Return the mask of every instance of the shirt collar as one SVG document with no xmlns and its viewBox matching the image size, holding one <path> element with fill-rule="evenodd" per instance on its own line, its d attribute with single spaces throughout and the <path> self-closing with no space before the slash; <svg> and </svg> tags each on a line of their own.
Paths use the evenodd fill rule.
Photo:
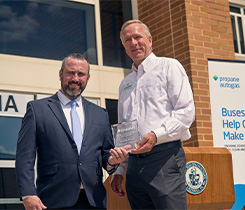
<svg viewBox="0 0 245 210">
<path fill-rule="evenodd" d="M 155 54 L 152 52 L 138 67 L 137 69 L 134 64 L 133 62 L 132 66 L 132 70 L 136 72 L 138 71 L 138 69 L 142 68 L 144 72 L 146 72 L 150 70 L 152 65 L 152 61 L 153 63 L 156 58 Z"/>
<path fill-rule="evenodd" d="M 71 100 L 66 96 L 59 90 L 57 94 L 59 99 L 63 106 L 65 106 L 69 104 Z M 74 100 L 76 101 L 78 106 L 80 107 L 82 104 L 82 100 L 81 96 L 78 97 Z"/>
</svg>

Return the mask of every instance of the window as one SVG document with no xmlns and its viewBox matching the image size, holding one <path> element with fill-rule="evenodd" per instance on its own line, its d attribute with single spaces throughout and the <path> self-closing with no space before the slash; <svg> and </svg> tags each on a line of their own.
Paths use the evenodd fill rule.
<svg viewBox="0 0 245 210">
<path fill-rule="evenodd" d="M 117 110 L 118 104 L 118 100 L 110 99 L 106 99 L 106 109 L 108 110 L 109 120 L 111 125 L 113 124 L 117 124 L 118 122 L 118 117 Z"/>
<path fill-rule="evenodd" d="M 19 195 L 17 185 L 16 177 L 14 168 L 0 168 L 0 209 L 16 209 L 14 210 L 22 209 L 24 210 L 24 207 L 19 198 Z"/>
<path fill-rule="evenodd" d="M 19 197 L 16 179 L 15 173 L 14 162 L 16 154 L 16 150 L 18 135 L 21 125 L 23 116 L 24 116 L 26 109 L 27 102 L 34 99 L 34 95 L 23 94 L 7 92 L 0 92 L 0 209 L 24 209 L 24 208 L 19 199 Z"/>
<path fill-rule="evenodd" d="M 103 56 L 103 66 L 109 66 L 130 68 L 132 63 L 131 59 L 126 54 L 119 37 L 120 29 L 123 23 L 132 18 L 132 0 L 100 0 L 98 6 L 97 1 L 89 0 L 80 1 L 72 0 L 28 0 L 8 1 L 0 0 L 0 53 L 4 54 L 56 60 L 61 60 L 67 55 L 72 52 L 77 52 L 85 54 L 91 64 L 100 65 L 100 61 L 97 56 Z M 101 27 L 96 32 L 96 21 L 98 14 L 96 8 L 100 8 Z M 103 46 L 97 46 L 98 43 Z"/>
<path fill-rule="evenodd" d="M 245 41 L 244 43 L 245 38 L 244 34 L 245 28 L 245 9 L 240 7 L 234 6 L 230 6 L 231 22 L 232 26 L 233 38 L 234 43 L 235 53 L 239 55 L 244 55 L 245 57 Z"/>
<path fill-rule="evenodd" d="M 120 29 L 124 22 L 132 18 L 131 0 L 118 0 L 116 1 L 100 0 L 101 27 L 102 34 L 103 65 L 130 68 L 132 64 L 131 59 L 127 55 L 120 40 Z"/>
<path fill-rule="evenodd" d="M 21 126 L 23 116 L 24 116 L 26 109 L 27 102 L 34 99 L 33 95 L 20 94 L 14 93 L 0 92 L 0 135 L 1 133 L 0 140 L 0 160 L 15 160 L 16 151 L 16 147 L 18 136 L 19 131 Z"/>
<path fill-rule="evenodd" d="M 15 160 L 17 139 L 18 139 L 18 133 L 20 129 L 22 120 L 22 118 L 18 117 L 6 117 L 0 116 L 0 131 L 1 135 L 0 152 L 0 160 Z"/>
<path fill-rule="evenodd" d="M 51 1 L 45 0 L 11 1 L 4 1 L 0 0 L 0 53 L 32 57 L 61 60 L 67 55 L 72 52 L 79 52 L 84 54 L 88 57 L 88 61 L 92 64 L 97 64 L 97 54 L 95 32 L 95 21 L 94 6 L 80 3 L 62 0 L 55 0 Z"/>
</svg>

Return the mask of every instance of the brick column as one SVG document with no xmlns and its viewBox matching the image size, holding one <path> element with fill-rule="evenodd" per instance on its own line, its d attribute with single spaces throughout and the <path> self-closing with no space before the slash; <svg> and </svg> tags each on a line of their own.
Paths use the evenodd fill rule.
<svg viewBox="0 0 245 210">
<path fill-rule="evenodd" d="M 235 58 L 229 8 L 229 4 L 228 0 L 138 0 L 138 11 L 140 20 L 150 27 L 153 38 L 153 52 L 158 56 L 173 57 L 180 61 L 184 67 L 186 71 L 190 81 L 194 95 L 196 110 L 196 119 L 191 128 L 192 138 L 184 143 L 185 146 L 195 146 L 204 147 L 213 145 L 212 126 L 208 70 L 208 58 L 235 60 Z"/>
</svg>

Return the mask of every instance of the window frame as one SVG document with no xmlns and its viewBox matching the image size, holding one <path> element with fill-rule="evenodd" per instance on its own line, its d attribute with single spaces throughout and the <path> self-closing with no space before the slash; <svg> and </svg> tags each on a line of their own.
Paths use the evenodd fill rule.
<svg viewBox="0 0 245 210">
<path fill-rule="evenodd" d="M 236 34 L 236 38 L 237 44 L 238 52 L 235 52 L 235 56 L 244 60 L 245 58 L 245 53 L 242 53 L 241 44 L 240 32 L 239 27 L 238 18 L 241 18 L 242 23 L 243 41 L 245 44 L 245 4 L 243 5 L 238 5 L 231 2 L 233 1 L 230 1 L 230 5 L 231 7 L 235 7 L 240 9 L 240 13 L 238 13 L 230 11 L 230 19 L 232 15 L 234 18 Z M 233 38 L 234 42 L 235 40 L 233 36 Z M 234 34 L 232 35 L 234 36 Z M 245 46 L 244 47 L 245 49 Z"/>
</svg>

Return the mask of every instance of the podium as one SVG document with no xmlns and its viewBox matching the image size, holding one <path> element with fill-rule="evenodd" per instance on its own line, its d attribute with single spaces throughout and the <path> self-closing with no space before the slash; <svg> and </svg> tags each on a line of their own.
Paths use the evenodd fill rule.
<svg viewBox="0 0 245 210">
<path fill-rule="evenodd" d="M 231 154 L 227 148 L 217 148 L 211 147 L 207 148 L 191 147 L 183 147 L 186 155 L 187 163 L 191 161 L 195 161 L 201 164 L 205 168 L 207 176 L 207 184 L 205 189 L 199 194 L 192 194 L 186 191 L 187 199 L 187 209 L 203 209 L 210 210 L 231 209 L 235 201 L 234 186 L 233 175 L 232 158 Z M 131 209 L 127 199 L 127 196 L 121 197 L 118 196 L 112 191 L 110 186 L 111 176 L 109 176 L 106 180 L 104 184 L 106 188 L 107 192 L 107 210 L 122 209 Z M 122 186 L 125 192 L 125 177 L 124 177 Z"/>
</svg>

